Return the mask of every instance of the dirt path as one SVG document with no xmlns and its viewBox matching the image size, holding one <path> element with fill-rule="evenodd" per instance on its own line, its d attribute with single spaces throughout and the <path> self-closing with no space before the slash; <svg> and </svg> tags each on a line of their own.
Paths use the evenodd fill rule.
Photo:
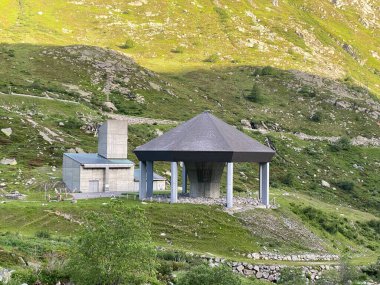
<svg viewBox="0 0 380 285">
<path fill-rule="evenodd" d="M 109 118 L 117 120 L 123 120 L 127 121 L 129 125 L 136 124 L 148 124 L 175 125 L 179 123 L 176 121 L 160 119 L 156 119 L 143 117 L 138 117 L 125 115 L 109 113 L 102 113 Z"/>
</svg>

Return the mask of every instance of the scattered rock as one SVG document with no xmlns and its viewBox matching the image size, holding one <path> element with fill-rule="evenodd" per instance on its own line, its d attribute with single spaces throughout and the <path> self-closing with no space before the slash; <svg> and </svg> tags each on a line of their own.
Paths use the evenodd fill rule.
<svg viewBox="0 0 380 285">
<path fill-rule="evenodd" d="M 161 86 L 160 86 L 157 84 L 153 82 L 149 82 L 150 87 L 153 89 L 157 91 L 161 91 Z"/>
<path fill-rule="evenodd" d="M 109 109 L 109 110 L 113 112 L 118 110 L 117 109 L 116 107 L 112 102 L 108 101 L 106 102 L 104 102 L 103 105 L 104 106 Z"/>
<path fill-rule="evenodd" d="M 4 128 L 0 130 L 8 137 L 10 137 L 10 136 L 12 133 L 12 129 L 10 128 Z"/>
<path fill-rule="evenodd" d="M 86 153 L 83 149 L 79 147 L 75 147 L 75 152 L 78 153 Z"/>
<path fill-rule="evenodd" d="M 250 121 L 246 119 L 242 119 L 241 121 L 241 125 L 244 127 L 251 129 L 251 125 Z"/>
<path fill-rule="evenodd" d="M 5 165 L 17 165 L 17 162 L 15 158 L 2 158 L 4 159 L 0 160 L 0 164 Z"/>
<path fill-rule="evenodd" d="M 53 140 L 45 133 L 41 131 L 39 131 L 40 136 L 46 141 L 50 144 L 54 143 L 53 142 Z"/>
<path fill-rule="evenodd" d="M 322 186 L 325 187 L 330 188 L 330 186 L 331 188 L 330 183 L 326 182 L 328 181 L 322 180 L 321 183 Z"/>
</svg>

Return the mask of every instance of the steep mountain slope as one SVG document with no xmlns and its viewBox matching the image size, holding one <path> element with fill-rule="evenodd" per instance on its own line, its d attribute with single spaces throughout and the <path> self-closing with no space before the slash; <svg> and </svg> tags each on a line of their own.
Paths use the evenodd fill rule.
<svg viewBox="0 0 380 285">
<path fill-rule="evenodd" d="M 121 1 L 87 0 L 77 1 L 57 0 L 46 2 L 28 0 L 7 0 L 0 5 L 0 25 L 2 41 L 9 43 L 26 43 L 42 45 L 61 45 L 82 44 L 98 46 L 121 50 L 133 55 L 138 62 L 157 71 L 192 69 L 196 66 L 205 66 L 202 62 L 212 55 L 224 65 L 248 64 L 253 65 L 270 65 L 285 69 L 294 69 L 334 78 L 351 77 L 358 83 L 379 95 L 380 45 L 379 25 L 380 4 L 377 0 L 313 1 L 309 0 L 285 1 L 188 1 Z"/>
</svg>

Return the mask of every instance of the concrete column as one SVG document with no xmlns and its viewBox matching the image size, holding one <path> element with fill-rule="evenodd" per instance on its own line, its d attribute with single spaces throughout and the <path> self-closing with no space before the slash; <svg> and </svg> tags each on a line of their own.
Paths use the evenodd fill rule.
<svg viewBox="0 0 380 285">
<path fill-rule="evenodd" d="M 220 189 L 221 179 L 226 162 L 187 162 L 185 163 L 187 175 L 190 181 L 190 197 L 194 198 L 198 197 L 219 198 L 220 196 Z"/>
<path fill-rule="evenodd" d="M 267 163 L 260 163 L 260 195 L 261 203 L 265 205 L 267 207 L 269 207 L 269 162 L 265 162 Z"/>
<path fill-rule="evenodd" d="M 232 208 L 233 206 L 233 163 L 231 162 L 229 163 L 227 163 L 227 208 Z"/>
<path fill-rule="evenodd" d="M 105 171 L 104 187 L 104 192 L 110 191 L 109 182 L 109 167 L 107 166 L 104 171 Z"/>
<path fill-rule="evenodd" d="M 153 163 L 152 161 L 148 161 L 146 162 L 147 180 L 147 192 L 146 197 L 149 198 L 153 197 Z"/>
<path fill-rule="evenodd" d="M 139 199 L 142 200 L 146 198 L 146 190 L 147 185 L 146 176 L 146 162 L 144 161 L 140 161 L 139 165 L 140 169 L 140 176 L 139 195 Z"/>
<path fill-rule="evenodd" d="M 178 175 L 177 162 L 171 162 L 171 194 L 170 199 L 171 203 L 177 203 L 178 193 Z"/>
<path fill-rule="evenodd" d="M 182 164 L 182 192 L 183 194 L 187 193 L 187 172 L 186 167 L 184 161 Z"/>
</svg>

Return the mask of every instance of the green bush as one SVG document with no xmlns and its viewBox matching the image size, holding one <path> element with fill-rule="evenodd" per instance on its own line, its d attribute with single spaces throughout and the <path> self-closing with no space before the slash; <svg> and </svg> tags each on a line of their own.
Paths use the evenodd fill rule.
<svg viewBox="0 0 380 285">
<path fill-rule="evenodd" d="M 213 54 L 211 55 L 203 61 L 207 62 L 214 63 L 215 63 L 219 61 L 220 59 L 219 55 L 217 54 Z"/>
<path fill-rule="evenodd" d="M 323 118 L 323 113 L 320 111 L 318 111 L 314 113 L 310 116 L 310 120 L 314 122 L 321 122 Z"/>
<path fill-rule="evenodd" d="M 225 9 L 218 7 L 214 7 L 214 11 L 218 14 L 220 19 L 222 23 L 226 23 L 230 17 L 228 13 Z"/>
<path fill-rule="evenodd" d="M 266 67 L 256 69 L 254 73 L 254 75 L 258 75 L 262 76 L 261 75 L 265 76 L 266 75 L 277 75 L 279 74 L 278 70 L 270 66 L 264 66 Z"/>
<path fill-rule="evenodd" d="M 348 191 L 352 191 L 354 188 L 354 183 L 350 181 L 340 181 L 336 183 L 335 183 L 337 187 L 338 187 L 343 190 Z"/>
<path fill-rule="evenodd" d="M 286 267 L 281 270 L 280 274 L 280 278 L 278 282 L 278 284 L 297 285 L 305 285 L 307 281 L 305 275 L 300 267 Z"/>
<path fill-rule="evenodd" d="M 135 47 L 135 43 L 132 39 L 128 39 L 124 42 L 125 43 L 119 46 L 119 47 L 123 49 L 129 49 Z"/>
<path fill-rule="evenodd" d="M 65 129 L 80 129 L 82 127 L 83 123 L 81 120 L 75 117 L 69 117 L 65 123 L 64 126 Z"/>
<path fill-rule="evenodd" d="M 317 94 L 315 89 L 314 88 L 310 86 L 305 85 L 303 86 L 302 86 L 300 90 L 298 92 L 304 96 L 304 97 L 308 97 L 312 98 L 316 96 L 316 94 Z"/>
<path fill-rule="evenodd" d="M 246 97 L 249 101 L 257 103 L 261 102 L 263 98 L 263 93 L 260 87 L 256 84 L 254 84 L 250 92 L 250 94 Z"/>
<path fill-rule="evenodd" d="M 351 147 L 351 142 L 349 138 L 345 137 L 341 137 L 337 142 L 330 144 L 330 150 L 334 152 L 338 152 L 344 150 L 349 150 Z"/>
<path fill-rule="evenodd" d="M 362 269 L 363 273 L 365 274 L 373 280 L 376 281 L 380 281 L 380 256 L 375 264 L 372 264 Z"/>
<path fill-rule="evenodd" d="M 230 268 L 223 266 L 214 267 L 212 268 L 205 264 L 198 266 L 194 267 L 189 271 L 185 273 L 182 277 L 178 278 L 177 285 L 241 285 L 241 281 L 238 276 L 234 274 Z"/>
<path fill-rule="evenodd" d="M 281 178 L 281 182 L 285 185 L 290 186 L 294 186 L 296 180 L 294 174 L 292 173 L 287 173 L 286 175 Z"/>
<path fill-rule="evenodd" d="M 45 230 L 40 230 L 36 232 L 35 235 L 38 238 L 49 239 L 51 236 L 49 232 Z"/>
</svg>

